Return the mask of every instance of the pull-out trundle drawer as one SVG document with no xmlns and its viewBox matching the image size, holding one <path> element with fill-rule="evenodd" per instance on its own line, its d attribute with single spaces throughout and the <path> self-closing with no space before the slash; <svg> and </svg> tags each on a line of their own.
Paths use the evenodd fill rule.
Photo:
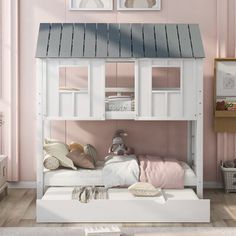
<svg viewBox="0 0 236 236">
<path fill-rule="evenodd" d="M 159 196 L 155 197 L 135 197 L 129 193 L 127 189 L 108 189 L 108 199 L 104 200 L 92 200 L 88 203 L 82 203 L 77 200 L 72 200 L 72 195 L 73 187 L 58 187 L 54 188 L 49 188 L 42 199 L 37 200 L 37 221 L 40 222 L 210 222 L 210 201 L 208 200 L 199 199 L 192 189 L 176 190 L 163 190 Z"/>
</svg>

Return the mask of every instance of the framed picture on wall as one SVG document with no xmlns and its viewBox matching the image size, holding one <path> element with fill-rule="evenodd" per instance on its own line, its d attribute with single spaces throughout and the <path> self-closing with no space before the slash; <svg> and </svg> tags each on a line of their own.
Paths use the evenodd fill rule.
<svg viewBox="0 0 236 236">
<path fill-rule="evenodd" d="M 216 73 L 216 96 L 229 97 L 235 97 L 236 100 L 236 59 L 219 59 L 214 63 L 216 63 L 215 67 Z"/>
<path fill-rule="evenodd" d="M 113 10 L 113 0 L 69 0 L 69 9 L 73 11 L 73 10 L 86 11 L 109 11 Z"/>
<path fill-rule="evenodd" d="M 215 79 L 214 88 L 214 110 L 215 118 L 214 123 L 216 132 L 225 132 L 236 133 L 236 58 L 216 58 L 215 61 L 214 75 Z"/>
<path fill-rule="evenodd" d="M 138 11 L 136 10 L 146 11 L 161 10 L 161 0 L 117 0 L 117 10 L 121 11 L 125 10 L 132 11 Z"/>
</svg>

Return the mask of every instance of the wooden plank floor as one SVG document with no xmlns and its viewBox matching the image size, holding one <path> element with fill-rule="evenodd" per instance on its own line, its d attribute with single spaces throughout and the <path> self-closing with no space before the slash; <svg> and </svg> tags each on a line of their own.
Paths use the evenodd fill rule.
<svg viewBox="0 0 236 236">
<path fill-rule="evenodd" d="M 90 224 L 40 224 L 36 223 L 36 193 L 35 189 L 9 189 L 9 193 L 7 197 L 1 198 L 0 203 L 0 227 L 15 227 L 20 226 L 25 227 L 38 226 L 36 227 L 45 226 L 84 226 Z M 133 226 L 166 226 L 189 226 L 224 227 L 236 227 L 236 194 L 232 193 L 226 194 L 221 190 L 206 190 L 204 194 L 205 198 L 211 199 L 211 223 L 201 224 L 169 224 L 157 223 L 143 224 L 125 223 L 119 225 L 132 227 Z"/>
</svg>

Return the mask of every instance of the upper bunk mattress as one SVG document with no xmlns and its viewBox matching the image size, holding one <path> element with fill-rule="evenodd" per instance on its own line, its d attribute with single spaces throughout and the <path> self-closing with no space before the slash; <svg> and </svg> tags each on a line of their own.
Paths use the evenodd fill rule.
<svg viewBox="0 0 236 236">
<path fill-rule="evenodd" d="M 104 185 L 103 176 L 103 166 L 100 166 L 96 168 L 98 169 L 93 170 L 83 169 L 79 169 L 76 171 L 74 170 L 62 169 L 51 171 L 45 171 L 44 174 L 44 182 L 46 186 L 87 186 L 91 185 L 102 186 Z M 181 162 L 181 164 L 185 171 L 184 184 L 186 186 L 195 186 L 196 184 L 196 176 L 194 172 L 187 163 L 183 162 Z"/>
</svg>

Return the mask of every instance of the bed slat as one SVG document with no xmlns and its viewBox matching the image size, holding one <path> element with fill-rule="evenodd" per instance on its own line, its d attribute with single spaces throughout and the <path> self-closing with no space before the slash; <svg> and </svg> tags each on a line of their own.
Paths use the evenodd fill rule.
<svg viewBox="0 0 236 236">
<path fill-rule="evenodd" d="M 107 24 L 97 24 L 97 47 L 96 56 L 99 57 L 106 57 L 107 55 L 107 49 L 108 37 Z"/>
<path fill-rule="evenodd" d="M 149 58 L 156 57 L 155 39 L 154 34 L 154 25 L 150 24 L 144 24 L 143 27 L 144 43 L 144 45 L 145 57 Z"/>
<path fill-rule="evenodd" d="M 190 33 L 189 35 L 188 25 L 186 24 L 180 24 L 182 25 L 178 25 L 179 41 L 180 41 L 181 53 L 182 57 L 187 58 L 192 58 L 193 56 L 193 54 L 191 44 Z"/>
<path fill-rule="evenodd" d="M 72 38 L 73 34 L 73 24 L 65 23 L 64 25 L 63 23 L 62 33 L 61 44 L 60 57 L 70 57 L 71 55 Z"/>
<path fill-rule="evenodd" d="M 108 52 L 108 57 L 114 58 L 118 58 L 120 57 L 120 53 L 119 44 L 120 40 L 119 25 L 117 24 L 109 24 L 109 35 Z"/>
<path fill-rule="evenodd" d="M 155 25 L 155 38 L 157 54 L 157 57 L 162 58 L 167 58 L 168 56 L 168 50 L 166 34 L 166 28 L 164 24 L 158 24 L 160 25 Z"/>
<path fill-rule="evenodd" d="M 89 24 L 86 24 L 85 32 L 84 49 L 84 57 L 95 57 L 95 53 L 96 35 L 96 24 L 92 23 L 87 23 Z"/>
<path fill-rule="evenodd" d="M 133 53 L 133 57 L 135 58 L 144 57 L 144 47 L 143 40 L 142 27 L 144 27 L 140 24 L 132 24 L 132 39 Z"/>
<path fill-rule="evenodd" d="M 200 30 L 198 25 L 196 24 L 191 24 L 190 26 L 189 24 L 189 29 L 191 36 L 192 45 L 193 51 L 193 56 L 196 58 L 201 58 L 205 57 L 204 49 L 203 46 L 201 38 Z"/>
<path fill-rule="evenodd" d="M 127 58 L 131 57 L 132 54 L 131 49 L 131 29 L 130 24 L 121 24 L 120 27 L 120 44 L 121 50 L 120 48 L 121 57 L 123 58 Z"/>
<path fill-rule="evenodd" d="M 170 25 L 166 25 L 167 39 L 169 51 L 169 57 L 174 58 L 179 58 L 181 57 L 181 53 L 180 51 L 178 35 L 177 30 L 177 26 L 174 24 L 168 24 Z"/>
<path fill-rule="evenodd" d="M 49 42 L 48 53 L 48 57 L 57 58 L 59 57 L 60 53 L 60 43 L 61 38 L 62 24 L 57 23 L 53 23 L 51 26 L 50 37 Z"/>
<path fill-rule="evenodd" d="M 50 31 L 50 24 L 46 23 L 41 23 L 39 29 L 39 35 L 38 40 L 36 53 L 36 57 L 42 57 L 42 58 L 47 56 L 48 43 Z"/>
<path fill-rule="evenodd" d="M 85 25 L 81 23 L 78 23 L 74 24 L 74 34 L 72 48 L 72 57 L 83 57 L 84 53 L 83 50 L 84 52 L 84 27 Z"/>
</svg>

